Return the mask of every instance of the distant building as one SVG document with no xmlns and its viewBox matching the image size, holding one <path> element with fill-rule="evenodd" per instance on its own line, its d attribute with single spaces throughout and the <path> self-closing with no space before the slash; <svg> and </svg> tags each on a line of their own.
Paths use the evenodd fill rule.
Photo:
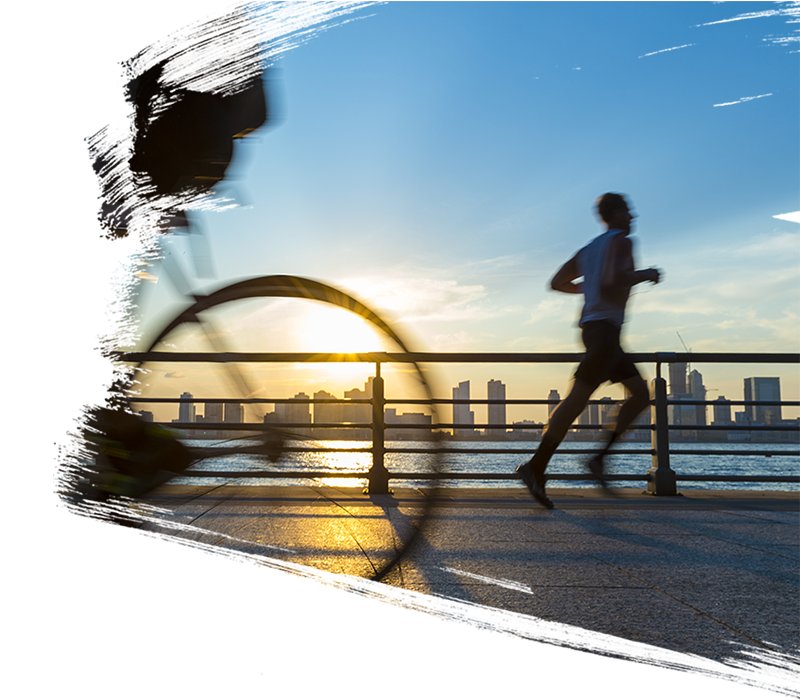
<svg viewBox="0 0 800 700">
<path fill-rule="evenodd" d="M 744 401 L 772 401 L 781 402 L 780 381 L 779 377 L 753 377 L 744 379 Z M 750 423 L 770 425 L 782 422 L 782 411 L 780 405 L 774 406 L 746 406 L 745 409 Z"/>
<path fill-rule="evenodd" d="M 154 414 L 150 411 L 143 410 L 139 412 L 139 415 L 142 420 L 146 422 L 154 422 Z"/>
<path fill-rule="evenodd" d="M 600 426 L 601 423 L 600 416 L 600 406 L 597 404 L 588 404 L 578 417 L 573 424 Z M 575 439 L 584 440 L 593 440 L 597 439 L 599 428 L 594 426 L 594 428 L 578 429 L 573 429 L 572 435 Z"/>
<path fill-rule="evenodd" d="M 618 410 L 618 404 L 614 403 L 603 403 L 598 405 L 599 411 L 599 421 L 602 426 L 606 428 L 612 425 L 615 421 Z M 606 401 L 610 402 L 612 401 L 611 397 L 606 396 L 599 399 L 602 401 Z"/>
<path fill-rule="evenodd" d="M 727 425 L 731 424 L 731 401 L 724 396 L 720 395 L 713 403 L 713 424 L 718 425 Z"/>
<path fill-rule="evenodd" d="M 488 404 L 488 423 L 494 425 L 504 427 L 496 427 L 487 429 L 487 435 L 502 436 L 506 434 L 506 403 L 500 404 Z M 502 381 L 492 379 L 487 382 L 487 398 L 491 401 L 506 401 L 506 386 Z"/>
<path fill-rule="evenodd" d="M 671 363 L 668 365 L 670 382 L 669 393 L 674 395 L 687 394 L 687 363 L 679 362 L 681 363 Z"/>
<path fill-rule="evenodd" d="M 320 390 L 314 393 L 313 420 L 314 427 L 313 434 L 318 437 L 326 439 L 340 439 L 361 440 L 370 439 L 372 434 L 371 428 L 343 428 L 331 427 L 336 425 L 359 424 L 372 424 L 372 405 L 361 401 L 372 400 L 374 378 L 370 377 L 366 382 L 363 389 L 354 388 L 343 393 L 345 398 L 354 402 L 340 402 L 333 403 L 338 397 L 325 390 Z"/>
<path fill-rule="evenodd" d="M 470 405 L 466 403 L 453 403 L 453 423 L 462 425 L 464 427 L 454 428 L 454 433 L 455 437 L 474 436 L 474 412 L 470 409 Z M 457 387 L 453 388 L 453 401 L 470 401 L 470 383 L 468 379 L 459 383 Z"/>
<path fill-rule="evenodd" d="M 371 423 L 372 419 L 372 405 L 369 403 L 356 403 L 348 405 L 346 404 L 342 405 L 342 417 L 345 422 L 356 423 Z M 373 385 L 374 377 L 369 377 L 366 382 L 363 390 L 356 388 L 349 390 L 344 393 L 344 397 L 348 399 L 361 401 L 366 400 L 371 400 L 373 395 Z"/>
<path fill-rule="evenodd" d="M 706 388 L 703 383 L 703 379 L 701 373 L 695 369 L 688 373 L 688 390 L 692 400 L 702 401 L 706 401 Z M 695 405 L 686 408 L 694 409 L 688 412 L 693 415 L 695 424 L 704 426 L 707 425 L 707 413 L 705 405 Z"/>
<path fill-rule="evenodd" d="M 421 441 L 430 440 L 432 435 L 432 416 L 421 413 L 408 413 L 398 414 L 396 409 L 386 409 L 384 413 L 384 420 L 386 428 L 385 437 L 388 440 L 417 440 Z M 406 428 L 399 429 L 392 427 L 398 425 L 411 425 L 420 427 Z"/>
<path fill-rule="evenodd" d="M 749 414 L 745 407 L 745 410 L 735 412 L 735 422 L 736 426 L 741 427 L 748 426 L 752 424 Z M 734 433 L 728 432 L 728 438 L 729 440 L 733 439 L 738 441 L 749 442 L 752 440 L 752 432 L 743 430 L 738 430 Z"/>
<path fill-rule="evenodd" d="M 585 425 L 598 425 L 601 423 L 600 419 L 599 410 L 600 406 L 596 404 L 588 404 L 579 417 L 578 422 Z"/>
<path fill-rule="evenodd" d="M 241 404 L 233 402 L 225 402 L 223 408 L 223 423 L 243 423 L 243 408 Z"/>
<path fill-rule="evenodd" d="M 555 389 L 551 389 L 548 395 L 547 400 L 555 403 L 548 403 L 548 424 L 552 415 L 561 399 L 559 392 Z"/>
<path fill-rule="evenodd" d="M 712 402 L 712 414 L 713 418 L 712 423 L 713 426 L 730 426 L 734 428 L 732 417 L 732 402 L 724 396 L 720 395 Z M 735 429 L 724 432 L 720 431 L 709 434 L 708 439 L 719 441 L 736 441 L 740 438 Z"/>
<path fill-rule="evenodd" d="M 669 392 L 667 396 L 668 401 L 675 401 L 679 402 L 693 399 L 689 390 L 687 378 L 687 362 L 669 363 Z M 694 405 L 668 404 L 668 418 L 669 424 L 676 427 L 696 424 L 698 415 Z M 677 438 L 687 438 L 695 435 L 695 431 L 679 430 L 672 434 Z"/>
<path fill-rule="evenodd" d="M 192 394 L 188 392 L 183 392 L 180 397 L 179 410 L 179 414 L 178 421 L 184 423 L 188 423 L 195 422 L 196 408 L 192 402 L 193 398 Z"/>
<path fill-rule="evenodd" d="M 289 423 L 305 425 L 311 425 L 310 403 L 277 403 L 275 406 L 275 411 L 266 415 L 264 419 L 265 422 L 280 423 Z M 296 400 L 306 402 L 310 402 L 310 397 L 301 391 L 292 398 Z"/>
<path fill-rule="evenodd" d="M 326 435 L 331 434 L 336 429 L 317 427 L 323 424 L 337 424 L 343 422 L 341 404 L 335 403 L 315 403 L 313 409 L 313 421 L 315 425 L 315 434 Z M 333 400 L 338 398 L 325 390 L 321 390 L 314 393 L 313 397 L 315 401 L 322 400 Z"/>
<path fill-rule="evenodd" d="M 223 423 L 223 404 L 219 402 L 205 402 L 204 408 L 205 422 L 212 423 Z"/>
</svg>

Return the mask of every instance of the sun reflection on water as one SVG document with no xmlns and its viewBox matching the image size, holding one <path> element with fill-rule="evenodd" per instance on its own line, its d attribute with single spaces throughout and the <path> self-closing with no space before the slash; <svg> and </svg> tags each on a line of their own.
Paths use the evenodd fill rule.
<svg viewBox="0 0 800 700">
<path fill-rule="evenodd" d="M 372 460 L 371 452 L 326 452 L 315 454 L 316 467 L 333 471 L 350 472 L 366 472 L 371 468 Z M 359 441 L 329 440 L 319 442 L 318 447 L 332 449 L 371 449 L 371 443 L 367 441 Z M 366 486 L 366 479 L 356 479 L 348 477 L 330 477 L 318 479 L 320 484 L 333 487 L 359 487 Z"/>
</svg>

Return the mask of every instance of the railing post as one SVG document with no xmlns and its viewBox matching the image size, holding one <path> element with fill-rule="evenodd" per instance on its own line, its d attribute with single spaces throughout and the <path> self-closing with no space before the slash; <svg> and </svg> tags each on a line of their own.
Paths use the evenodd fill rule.
<svg viewBox="0 0 800 700">
<path fill-rule="evenodd" d="M 384 414 L 385 406 L 384 381 L 380 374 L 380 363 L 376 363 L 376 374 L 372 384 L 372 464 L 368 474 L 368 485 L 364 492 L 371 494 L 387 494 L 391 492 L 388 486 L 389 473 L 384 464 L 385 446 L 385 433 Z"/>
<path fill-rule="evenodd" d="M 648 474 L 647 493 L 658 496 L 677 496 L 676 474 L 670 467 L 670 456 L 667 403 L 667 383 L 663 377 L 659 376 L 652 381 L 653 395 L 654 402 L 651 408 L 651 421 L 654 425 L 651 435 L 651 442 L 654 452 L 652 458 L 652 467 Z"/>
</svg>

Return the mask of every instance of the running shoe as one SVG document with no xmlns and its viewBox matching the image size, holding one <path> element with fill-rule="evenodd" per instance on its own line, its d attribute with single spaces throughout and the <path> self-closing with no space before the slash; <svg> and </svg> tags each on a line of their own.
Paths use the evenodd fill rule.
<svg viewBox="0 0 800 700">
<path fill-rule="evenodd" d="M 544 484 L 539 482 L 534 476 L 531 470 L 530 462 L 525 462 L 516 469 L 516 472 L 522 480 L 535 500 L 547 509 L 553 509 L 554 505 L 552 501 L 546 494 Z"/>
</svg>

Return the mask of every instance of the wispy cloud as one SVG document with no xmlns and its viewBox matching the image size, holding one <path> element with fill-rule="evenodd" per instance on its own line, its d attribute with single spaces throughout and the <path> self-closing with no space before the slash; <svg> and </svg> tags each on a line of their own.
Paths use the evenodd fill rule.
<svg viewBox="0 0 800 700">
<path fill-rule="evenodd" d="M 695 25 L 697 27 L 710 26 L 740 21 L 770 17 L 776 16 L 781 13 L 777 10 L 767 10 L 767 11 L 744 13 L 731 17 Z"/>
<path fill-rule="evenodd" d="M 525 322 L 525 325 L 536 324 L 546 319 L 560 318 L 569 313 L 569 311 L 574 305 L 573 300 L 566 297 L 558 296 L 548 296 L 540 301 L 534 308 Z"/>
<path fill-rule="evenodd" d="M 481 303 L 489 294 L 484 284 L 468 284 L 452 278 L 452 272 L 426 270 L 417 274 L 406 272 L 379 277 L 363 277 L 345 280 L 345 284 L 362 298 L 367 299 L 377 308 L 388 311 L 396 321 L 411 322 L 445 320 L 449 321 L 488 318 L 492 316 L 492 309 L 487 305 Z"/>
<path fill-rule="evenodd" d="M 788 0 L 788 1 L 772 3 L 770 9 L 761 11 L 740 13 L 732 16 L 695 25 L 695 27 L 707 27 L 744 21 L 777 18 L 786 18 L 786 24 L 800 24 L 800 2 L 796 0 Z M 790 34 L 783 36 L 772 34 L 763 37 L 762 41 L 786 47 L 791 47 L 800 41 L 800 36 L 796 30 Z M 797 49 L 788 53 L 798 53 Z"/>
<path fill-rule="evenodd" d="M 496 300 L 497 287 L 509 279 L 517 277 L 522 264 L 518 256 L 505 255 L 480 260 L 466 261 L 446 268 L 398 266 L 379 276 L 360 276 L 339 281 L 347 288 L 376 308 L 388 312 L 394 320 L 406 323 L 438 321 L 464 321 L 483 320 L 505 316 L 518 310 Z"/>
<path fill-rule="evenodd" d="M 739 104 L 768 97 L 773 95 L 773 93 L 766 93 L 753 96 L 747 96 L 741 97 L 736 100 L 728 102 L 718 103 L 714 104 L 713 107 L 725 107 Z"/>
<path fill-rule="evenodd" d="M 452 333 L 443 333 L 434 335 L 430 340 L 429 348 L 439 352 L 463 352 L 465 348 L 475 348 L 476 340 L 474 334 L 462 330 Z"/>
<path fill-rule="evenodd" d="M 762 41 L 782 46 L 789 46 L 800 42 L 800 34 L 794 34 L 789 36 L 778 36 L 770 35 L 763 38 Z M 793 51 L 792 53 L 797 53 L 797 51 Z"/>
<path fill-rule="evenodd" d="M 774 316 L 768 317 L 754 309 L 745 309 L 715 324 L 715 328 L 722 333 L 716 342 L 730 340 L 732 344 L 740 345 L 744 343 L 754 351 L 773 351 L 777 348 L 796 349 L 800 337 L 797 330 L 800 319 L 797 312 L 791 309 L 784 310 Z"/>
<path fill-rule="evenodd" d="M 639 60 L 640 59 L 674 51 L 694 46 L 694 43 L 690 43 L 658 50 L 654 51 L 638 56 Z"/>
<path fill-rule="evenodd" d="M 506 274 L 512 268 L 517 268 L 521 266 L 519 256 L 505 255 L 473 261 L 466 261 L 458 267 L 466 273 L 483 275 Z"/>
<path fill-rule="evenodd" d="M 795 211 L 782 214 L 773 215 L 773 219 L 783 220 L 791 222 L 800 224 L 800 211 Z"/>
<path fill-rule="evenodd" d="M 694 25 L 697 27 L 711 26 L 730 23 L 734 22 L 773 17 L 784 15 L 797 15 L 800 7 L 800 3 L 793 2 L 789 2 L 780 7 L 776 7 L 772 9 L 754 12 L 741 13 L 730 17 Z"/>
<path fill-rule="evenodd" d="M 636 294 L 632 310 L 637 332 L 656 333 L 664 327 L 690 325 L 693 329 L 692 345 L 695 350 L 718 349 L 721 345 L 756 350 L 796 348 L 799 341 L 797 319 L 800 314 L 800 298 L 797 293 L 800 270 L 797 242 L 800 236 L 780 235 L 757 239 L 748 244 L 714 254 L 697 251 L 698 259 L 716 260 L 704 273 L 676 269 L 675 274 L 667 279 L 665 288 L 654 288 L 653 293 Z M 765 255 L 770 255 L 769 272 L 765 273 L 758 261 Z M 750 261 L 750 266 L 742 268 L 742 260 Z M 649 338 L 642 346 L 652 344 L 654 339 Z"/>
</svg>

